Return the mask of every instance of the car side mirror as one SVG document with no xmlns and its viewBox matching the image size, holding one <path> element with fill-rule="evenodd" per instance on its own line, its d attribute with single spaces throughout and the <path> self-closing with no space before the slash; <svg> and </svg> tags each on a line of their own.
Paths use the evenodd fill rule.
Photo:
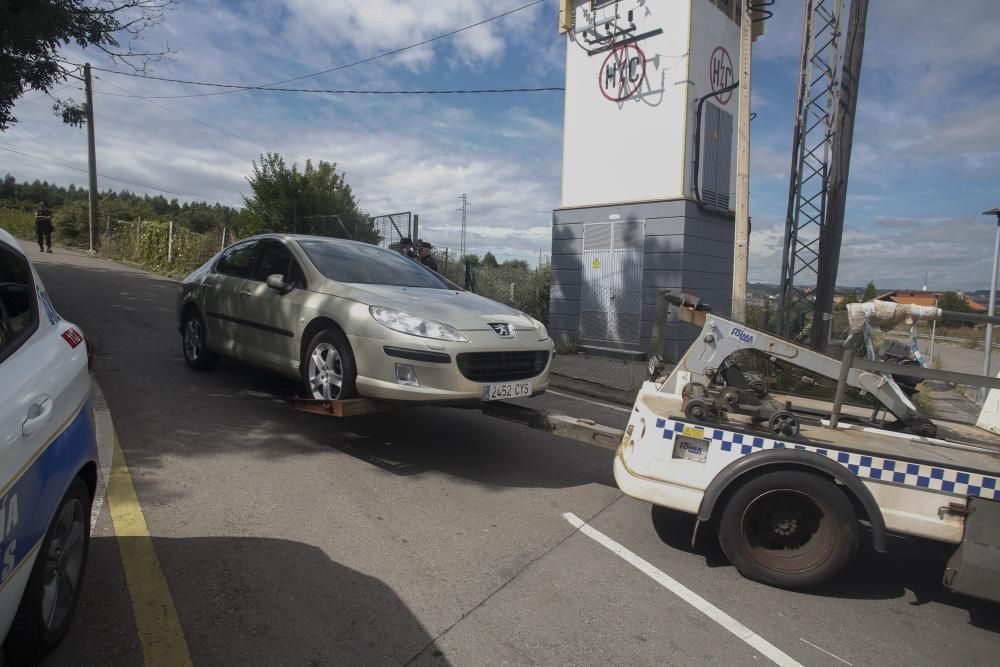
<svg viewBox="0 0 1000 667">
<path fill-rule="evenodd" d="M 268 287 L 277 290 L 280 294 L 284 294 L 292 290 L 292 285 L 284 282 L 284 276 L 281 274 L 272 274 L 267 277 L 266 283 Z"/>
</svg>

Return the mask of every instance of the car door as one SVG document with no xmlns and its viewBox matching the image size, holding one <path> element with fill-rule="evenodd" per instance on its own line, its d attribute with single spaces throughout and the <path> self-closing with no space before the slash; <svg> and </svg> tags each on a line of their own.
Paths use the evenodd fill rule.
<svg viewBox="0 0 1000 667">
<path fill-rule="evenodd" d="M 298 336 L 311 293 L 307 290 L 306 279 L 299 263 L 291 249 L 286 243 L 278 239 L 264 239 L 259 242 L 252 266 L 251 274 L 245 282 L 241 291 L 241 319 L 246 341 L 245 353 L 255 361 L 289 374 L 297 372 L 298 348 L 301 342 Z M 286 287 L 280 290 L 268 287 L 267 277 L 274 274 L 281 275 Z"/>
<path fill-rule="evenodd" d="M 66 475 L 74 474 L 71 445 L 65 445 L 65 438 L 90 428 L 90 417 L 86 402 L 89 395 L 90 379 L 87 371 L 86 346 L 82 333 L 57 315 L 42 285 L 36 278 L 25 255 L 0 238 L 0 641 L 6 632 L 30 572 L 34 555 L 68 482 Z"/>
<path fill-rule="evenodd" d="M 235 244 L 221 254 L 214 268 L 202 282 L 203 292 L 202 302 L 205 322 L 213 346 L 223 352 L 239 354 L 240 343 L 247 344 L 243 339 L 247 333 L 240 324 L 241 292 L 248 277 L 254 252 L 258 241 L 253 240 Z"/>
</svg>

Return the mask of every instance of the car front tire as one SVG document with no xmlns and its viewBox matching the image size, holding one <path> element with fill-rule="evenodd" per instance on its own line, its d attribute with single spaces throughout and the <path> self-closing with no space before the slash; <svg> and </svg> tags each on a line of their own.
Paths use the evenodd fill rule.
<svg viewBox="0 0 1000 667">
<path fill-rule="evenodd" d="M 345 336 L 339 330 L 327 329 L 314 336 L 307 348 L 302 364 L 303 379 L 306 398 L 321 400 L 346 400 L 357 396 L 355 382 L 357 373 L 353 352 Z"/>
<path fill-rule="evenodd" d="M 185 360 L 190 368 L 200 371 L 209 371 L 219 363 L 219 356 L 207 348 L 205 344 L 206 336 L 206 329 L 204 321 L 199 312 L 192 310 L 184 317 L 182 328 L 182 347 Z"/>
</svg>

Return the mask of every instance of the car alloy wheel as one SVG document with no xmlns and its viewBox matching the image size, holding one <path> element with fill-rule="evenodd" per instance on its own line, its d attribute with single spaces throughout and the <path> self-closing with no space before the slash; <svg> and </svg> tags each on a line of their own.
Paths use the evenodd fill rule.
<svg viewBox="0 0 1000 667">
<path fill-rule="evenodd" d="M 77 499 L 73 498 L 63 506 L 56 523 L 48 551 L 44 556 L 46 560 L 43 573 L 42 620 L 46 630 L 51 632 L 60 627 L 73 607 L 80 582 L 84 559 L 85 516 L 83 504 Z"/>
<path fill-rule="evenodd" d="M 308 378 L 309 388 L 313 398 L 321 400 L 335 400 L 340 397 L 344 379 L 344 368 L 343 361 L 337 349 L 330 343 L 322 342 L 314 348 L 310 357 L 308 367 Z"/>
<path fill-rule="evenodd" d="M 196 363 L 200 357 L 202 348 L 203 338 L 202 330 L 200 321 L 195 317 L 190 317 L 187 321 L 184 333 L 184 348 L 186 356 L 190 362 Z"/>
</svg>

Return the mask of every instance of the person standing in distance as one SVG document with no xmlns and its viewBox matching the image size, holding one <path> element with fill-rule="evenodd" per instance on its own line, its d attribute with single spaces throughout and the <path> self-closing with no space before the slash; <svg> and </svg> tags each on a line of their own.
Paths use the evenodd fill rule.
<svg viewBox="0 0 1000 667">
<path fill-rule="evenodd" d="M 52 244 L 51 237 L 53 229 L 52 224 L 52 214 L 46 203 L 42 200 L 38 205 L 35 215 L 35 224 L 37 240 L 40 252 L 45 252 L 52 253 Z"/>
<path fill-rule="evenodd" d="M 428 242 L 422 240 L 419 244 L 419 260 L 422 265 L 438 273 L 438 265 L 435 258 L 431 255 L 432 245 Z"/>
<path fill-rule="evenodd" d="M 404 237 L 400 239 L 400 254 L 410 259 L 417 260 L 417 256 L 413 248 L 413 240 L 409 237 Z"/>
</svg>

